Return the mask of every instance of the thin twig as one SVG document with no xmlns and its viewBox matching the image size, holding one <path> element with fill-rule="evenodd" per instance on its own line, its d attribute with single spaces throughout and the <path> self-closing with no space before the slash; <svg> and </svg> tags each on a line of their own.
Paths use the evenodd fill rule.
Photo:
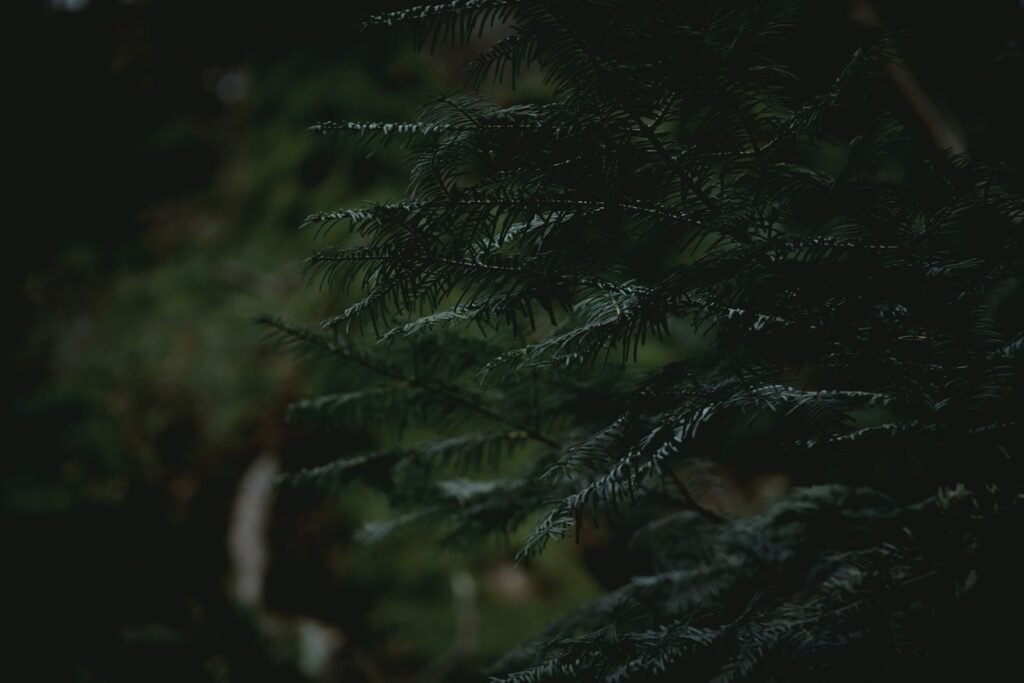
<svg viewBox="0 0 1024 683">
<path fill-rule="evenodd" d="M 714 511 L 699 504 L 683 482 L 674 471 L 668 463 L 662 462 L 660 465 L 663 473 L 671 480 L 682 497 L 684 501 L 686 508 L 698 513 L 705 519 L 712 522 L 719 523 L 726 521 L 726 518 Z"/>
</svg>

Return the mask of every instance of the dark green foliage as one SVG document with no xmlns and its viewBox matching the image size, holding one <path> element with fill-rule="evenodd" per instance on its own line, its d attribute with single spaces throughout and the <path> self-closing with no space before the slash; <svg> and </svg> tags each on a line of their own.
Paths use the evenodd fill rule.
<svg viewBox="0 0 1024 683">
<path fill-rule="evenodd" d="M 500 24 L 508 33 L 468 66 L 471 84 L 539 71 L 554 90 L 544 103 L 500 107 L 480 95 L 450 94 L 427 105 L 417 123 L 320 123 L 314 131 L 384 141 L 400 135 L 411 153 L 411 183 L 403 200 L 309 216 L 321 234 L 342 225 L 355 234 L 309 257 L 310 278 L 330 287 L 354 287 L 361 298 L 313 331 L 280 320 L 267 321 L 281 336 L 338 362 L 358 389 L 299 402 L 291 416 L 325 425 L 384 420 L 431 436 L 294 475 L 289 481 L 333 486 L 357 476 L 383 487 L 405 514 L 367 530 L 370 537 L 425 520 L 442 525 L 453 542 L 535 523 L 518 554 L 525 562 L 585 521 L 639 515 L 631 546 L 652 558 L 654 574 L 638 577 L 561 621 L 496 666 L 501 680 L 871 680 L 976 671 L 1009 655 L 999 618 L 1018 613 L 1022 499 L 1020 461 L 1024 174 L 1012 151 L 1017 130 L 1004 129 L 1002 142 L 955 156 L 933 147 L 893 73 L 931 67 L 909 20 L 860 32 L 841 11 L 801 2 L 628 2 L 616 0 L 464 0 L 374 17 L 368 25 L 410 25 L 423 44 L 463 43 Z M 741 477 L 782 472 L 795 486 L 764 512 L 747 517 L 711 503 L 695 487 L 711 462 Z M 1021 74 L 1019 59 L 995 37 L 960 66 Z M 991 100 L 955 101 L 968 133 Z M 926 83 L 926 97 L 945 97 Z"/>
</svg>

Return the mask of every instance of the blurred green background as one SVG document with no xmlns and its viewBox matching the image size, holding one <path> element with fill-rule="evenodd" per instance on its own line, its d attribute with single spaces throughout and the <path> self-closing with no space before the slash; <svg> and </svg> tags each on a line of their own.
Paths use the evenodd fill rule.
<svg viewBox="0 0 1024 683">
<path fill-rule="evenodd" d="M 11 223 L 5 289 L 14 294 L 8 312 L 7 443 L 2 484 L 6 608 L 15 666 L 28 665 L 32 680 L 110 681 L 397 680 L 472 679 L 470 671 L 598 590 L 579 547 L 564 543 L 526 573 L 513 568 L 511 544 L 457 555 L 420 536 L 368 546 L 351 541 L 355 528 L 388 512 L 380 496 L 355 487 L 336 500 L 268 487 L 274 472 L 318 464 L 376 439 L 372 431 L 327 435 L 303 432 L 283 422 L 286 404 L 320 384 L 318 373 L 263 342 L 252 316 L 269 312 L 312 321 L 338 308 L 339 300 L 302 282 L 300 263 L 313 247 L 313 237 L 295 230 L 307 212 L 400 195 L 404 185 L 400 148 L 377 153 L 312 137 L 306 127 L 323 119 L 408 120 L 428 95 L 460 86 L 460 54 L 415 55 L 406 44 L 353 30 L 359 15 L 411 3 L 294 1 L 288 3 L 182 0 L 51 0 L 13 3 L 5 23 L 23 42 L 9 87 L 15 121 L 7 131 L 15 152 L 7 157 L 18 220 Z"/>
<path fill-rule="evenodd" d="M 264 343 L 252 317 L 267 312 L 312 321 L 337 311 L 347 300 L 306 285 L 300 262 L 314 247 L 313 236 L 296 230 L 307 213 L 401 195 L 405 184 L 400 147 L 374 152 L 310 135 L 307 126 L 326 119 L 408 120 L 429 96 L 461 86 L 462 51 L 417 56 L 401 38 L 353 30 L 359 16 L 413 3 L 323 0 L 257 3 L 234 0 L 21 0 L 5 4 L 5 26 L 14 46 L 6 87 L 6 174 L 12 198 L 4 269 L 6 372 L 4 472 L 0 486 L 4 548 L 3 612 L 10 635 L 5 679 L 51 681 L 388 681 L 477 680 L 472 671 L 580 602 L 632 574 L 619 537 L 584 527 L 582 545 L 556 544 L 527 573 L 512 566 L 516 539 L 458 554 L 419 534 L 366 546 L 352 539 L 361 524 L 390 514 L 382 497 L 357 485 L 326 501 L 314 492 L 270 487 L 274 473 L 316 465 L 379 441 L 373 429 L 318 435 L 285 423 L 285 406 L 330 380 L 336 392 L 345 383 Z M 1012 31 L 1012 24 L 991 13 L 966 16 L 930 4 L 921 16 L 920 69 L 930 82 L 946 82 L 963 118 L 976 150 L 1021 150 L 1019 108 L 1004 59 L 977 79 L 977 60 L 991 52 L 989 34 Z M 545 96 L 539 84 L 527 77 L 515 94 L 500 88 L 492 94 L 503 104 Z M 846 151 L 823 145 L 808 164 L 828 170 Z M 807 38 L 816 55 L 846 44 L 826 31 Z M 893 3 L 911 13 L 925 3 Z"/>
</svg>

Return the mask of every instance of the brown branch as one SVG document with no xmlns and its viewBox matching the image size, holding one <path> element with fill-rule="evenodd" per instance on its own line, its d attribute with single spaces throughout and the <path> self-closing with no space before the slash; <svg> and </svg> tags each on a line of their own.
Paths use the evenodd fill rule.
<svg viewBox="0 0 1024 683">
<path fill-rule="evenodd" d="M 938 149 L 956 155 L 967 153 L 968 147 L 965 131 L 940 94 L 929 94 L 915 76 L 906 61 L 897 50 L 890 51 L 892 58 L 886 66 L 886 70 L 898 89 L 922 123 Z M 851 0 L 849 16 L 854 23 L 866 29 L 878 29 L 882 27 L 882 22 L 875 4 L 869 0 Z"/>
</svg>

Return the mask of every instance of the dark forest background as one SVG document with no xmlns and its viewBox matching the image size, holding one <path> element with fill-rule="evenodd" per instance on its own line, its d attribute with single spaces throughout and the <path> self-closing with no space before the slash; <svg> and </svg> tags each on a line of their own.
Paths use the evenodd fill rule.
<svg viewBox="0 0 1024 683">
<path fill-rule="evenodd" d="M 18 47 L 8 61 L 8 176 L 13 200 L 5 267 L 6 432 L 0 500 L 3 518 L 4 616 L 11 634 L 9 671 L 26 664 L 37 681 L 435 680 L 451 670 L 454 654 L 470 647 L 472 659 L 485 662 L 633 569 L 613 537 L 599 535 L 551 548 L 527 574 L 513 568 L 515 542 L 456 555 L 416 537 L 367 546 L 352 542 L 354 529 L 386 512 L 383 497 L 358 487 L 333 500 L 293 489 L 262 497 L 274 472 L 315 465 L 337 456 L 338 443 L 362 446 L 374 439 L 373 428 L 325 437 L 284 423 L 285 406 L 325 381 L 262 340 L 253 316 L 272 311 L 314 321 L 339 304 L 303 281 L 300 265 L 314 240 L 295 229 L 311 210 L 401 195 L 405 182 L 401 150 L 368 151 L 324 143 L 306 130 L 320 120 L 408 120 L 429 95 L 461 85 L 461 53 L 414 54 L 404 42 L 355 32 L 359 16 L 414 3 L 304 0 L 281 3 L 184 0 L 49 0 L 5 6 L 5 27 Z M 988 139 L 986 130 L 1011 130 L 1018 88 L 994 72 L 986 83 L 967 81 L 975 46 L 1018 29 L 1010 2 L 998 11 L 953 19 L 934 8 L 922 76 L 939 78 L 962 99 L 983 96 L 989 104 L 968 121 L 976 148 L 1021 150 L 1021 139 Z M 491 93 L 503 105 L 550 94 L 528 76 L 517 90 Z M 770 494 L 777 483 L 768 478 L 744 499 Z M 828 35 L 810 41 L 827 50 Z"/>
<path fill-rule="evenodd" d="M 481 622 L 474 653 L 491 658 L 594 590 L 594 580 L 576 564 L 553 556 L 529 580 L 512 570 L 512 548 L 470 556 L 441 552 L 426 539 L 366 547 L 351 544 L 352 529 L 381 513 L 384 501 L 367 489 L 331 501 L 300 492 L 243 500 L 243 480 L 265 486 L 268 470 L 307 466 L 338 455 L 321 437 L 284 424 L 284 406 L 320 381 L 262 340 L 253 316 L 271 311 L 315 319 L 333 302 L 302 280 L 300 265 L 313 240 L 296 229 L 310 209 L 399 195 L 404 185 L 400 150 L 373 154 L 323 143 L 306 130 L 323 119 L 400 120 L 410 118 L 429 94 L 459 84 L 457 55 L 416 56 L 404 43 L 358 35 L 354 26 L 360 15 L 406 4 L 301 0 L 287 3 L 67 0 L 6 6 L 6 27 L 20 46 L 13 67 L 9 165 L 18 217 L 11 225 L 4 289 L 13 295 L 6 311 L 7 380 L 2 491 L 5 619 L 16 640 L 10 651 L 40 680 L 121 681 L 368 680 L 417 675 L 428 680 L 444 669 L 456 635 L 458 589 L 472 575 L 471 609 Z M 246 553 L 267 554 L 266 564 L 240 569 Z M 342 437 L 358 446 L 374 435 L 355 431 Z"/>
</svg>

